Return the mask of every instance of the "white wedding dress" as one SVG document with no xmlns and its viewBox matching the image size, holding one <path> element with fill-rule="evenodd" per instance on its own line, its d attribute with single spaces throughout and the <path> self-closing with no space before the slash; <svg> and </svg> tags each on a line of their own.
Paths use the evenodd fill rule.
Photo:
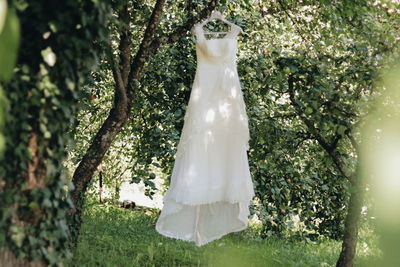
<svg viewBox="0 0 400 267">
<path fill-rule="evenodd" d="M 164 197 L 164 204 L 156 224 L 156 230 L 161 234 L 168 237 L 194 242 L 198 247 L 220 238 L 231 232 L 241 231 L 248 227 L 249 205 L 254 193 L 249 167 L 247 152 L 249 148 L 249 137 L 248 118 L 236 66 L 237 36 L 241 29 L 235 24 L 223 38 L 207 39 L 201 26 L 197 24 L 193 27 L 196 38 L 197 68 L 189 102 L 186 110 L 184 123 L 177 150 L 170 186 Z"/>
</svg>

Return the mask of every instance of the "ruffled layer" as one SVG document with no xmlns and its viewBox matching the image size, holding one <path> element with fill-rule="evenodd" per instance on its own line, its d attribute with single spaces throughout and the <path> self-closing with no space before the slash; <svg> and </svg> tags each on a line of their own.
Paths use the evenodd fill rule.
<svg viewBox="0 0 400 267">
<path fill-rule="evenodd" d="M 254 189 L 249 168 L 248 157 L 243 144 L 243 139 L 235 134 L 225 135 L 218 135 L 214 133 L 213 135 L 197 135 L 184 145 L 178 147 L 177 155 L 172 172 L 170 188 L 168 190 L 167 194 L 178 202 L 194 204 L 208 203 L 222 200 L 231 201 L 238 200 L 243 202 L 254 195 Z"/>
<path fill-rule="evenodd" d="M 205 204 L 195 205 L 186 204 L 178 202 L 171 198 L 167 198 L 156 224 L 156 228 L 157 232 L 165 236 L 195 243 L 198 247 L 220 238 L 225 235 L 234 232 L 242 231 L 248 227 L 248 220 L 249 212 L 248 207 L 250 200 L 242 201 L 219 201 Z"/>
</svg>

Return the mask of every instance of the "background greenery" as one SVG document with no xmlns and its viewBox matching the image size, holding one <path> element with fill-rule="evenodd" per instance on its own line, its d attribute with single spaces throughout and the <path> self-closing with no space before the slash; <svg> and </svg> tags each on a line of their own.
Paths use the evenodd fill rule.
<svg viewBox="0 0 400 267">
<path fill-rule="evenodd" d="M 356 170 L 358 155 L 357 144 L 362 138 L 360 130 L 383 87 L 381 75 L 389 63 L 397 61 L 400 24 L 399 1 L 374 1 L 280 1 L 233 1 L 221 0 L 217 6 L 227 19 L 239 25 L 244 31 L 238 38 L 237 64 L 250 124 L 250 142 L 249 159 L 256 195 L 251 204 L 251 215 L 256 214 L 262 223 L 258 228 L 224 238 L 249 249 L 248 259 L 256 255 L 272 264 L 299 264 L 304 261 L 314 265 L 332 264 L 339 250 L 338 240 L 343 237 L 343 227 L 352 187 L 348 180 Z M 15 256 L 29 260 L 42 260 L 44 264 L 61 265 L 62 259 L 72 257 L 68 244 L 70 232 L 67 221 L 69 209 L 73 209 L 69 194 L 73 187 L 70 180 L 103 123 L 116 103 L 114 96 L 116 88 L 110 51 L 118 51 L 124 30 L 130 32 L 131 54 L 138 53 L 155 0 L 125 1 L 10 1 L 0 0 L 0 6 L 8 6 L 0 16 L 0 150 L 3 154 L 0 160 L 0 247 L 8 247 Z M 184 36 L 159 47 L 145 62 L 140 81 L 136 81 L 137 93 L 128 119 L 121 132 L 116 136 L 102 161 L 105 187 L 114 192 L 112 198 L 117 201 L 122 181 L 144 182 L 149 197 L 168 188 L 178 142 L 196 68 L 195 37 L 188 31 Z M 201 257 L 189 245 L 157 236 L 153 230 L 155 215 L 148 216 L 88 202 L 83 233 L 74 259 L 67 264 L 99 264 L 107 251 L 114 256 L 108 257 L 124 265 L 125 257 L 115 257 L 137 251 L 135 260 L 140 264 L 157 265 L 164 254 L 153 254 L 160 239 L 167 244 L 161 252 L 171 255 L 169 265 L 197 264 Z M 167 1 L 155 34 L 155 39 L 167 36 L 208 5 L 205 1 Z M 365 255 L 358 251 L 358 263 L 378 254 L 374 244 L 360 238 L 361 252 L 365 241 L 372 252 Z M 96 172 L 89 186 L 90 199 L 99 197 L 93 189 L 99 178 Z M 367 221 L 372 203 L 367 197 L 362 219 Z M 129 19 L 121 19 L 119 13 L 124 5 L 129 9 Z M 165 180 L 165 188 L 156 188 L 154 181 L 157 176 Z M 362 235 L 368 236 L 372 230 L 366 226 Z M 187 250 L 178 251 L 175 244 L 182 244 Z M 108 233 L 98 239 L 93 236 L 99 232 Z"/>
<path fill-rule="evenodd" d="M 350 2 L 308 2 L 272 1 L 264 2 L 228 1 L 220 7 L 228 19 L 242 27 L 244 31 L 239 37 L 238 60 L 238 69 L 250 121 L 251 136 L 249 158 L 257 196 L 252 211 L 262 219 L 264 227 L 263 235 L 296 233 L 305 238 L 315 238 L 318 234 L 340 239 L 348 198 L 348 181 L 331 157 L 320 144 L 303 120 L 303 116 L 310 120 L 323 138 L 332 143 L 338 152 L 343 167 L 353 171 L 356 161 L 355 151 L 345 133 L 351 130 L 357 139 L 359 132 L 359 127 L 374 96 L 374 80 L 379 79 L 377 72 L 384 64 L 385 53 L 395 51 L 397 31 L 399 25 L 398 10 L 386 3 L 372 4 L 366 1 Z M 117 177 L 137 183 L 143 181 L 148 188 L 147 194 L 151 197 L 157 190 L 152 181 L 156 175 L 165 178 L 167 187 L 172 168 L 196 67 L 194 43 L 195 37 L 189 34 L 177 42 L 164 47 L 148 61 L 133 114 L 102 162 L 106 171 L 105 183 L 114 191 Z M 94 83 L 86 86 L 87 98 L 80 99 L 82 109 L 78 116 L 79 126 L 74 130 L 76 146 L 69 150 L 72 163 L 78 163 L 90 140 L 102 124 L 113 101 L 112 94 L 114 86 L 108 60 L 104 59 L 101 70 L 93 74 L 95 78 Z M 170 5 L 160 26 L 163 31 L 170 31 L 170 25 L 182 20 L 179 10 L 181 3 Z M 140 18 L 146 17 L 148 7 L 144 1 L 142 8 L 133 12 L 138 21 L 131 26 L 133 32 L 144 25 Z M 288 78 L 294 80 L 293 94 L 298 96 L 294 104 L 289 98 Z"/>
</svg>

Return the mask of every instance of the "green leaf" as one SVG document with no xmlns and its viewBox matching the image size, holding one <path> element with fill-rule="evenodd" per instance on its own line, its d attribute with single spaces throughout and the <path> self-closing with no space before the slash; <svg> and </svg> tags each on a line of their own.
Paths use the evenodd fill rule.
<svg viewBox="0 0 400 267">
<path fill-rule="evenodd" d="M 52 51 L 51 47 L 47 47 L 47 48 L 41 51 L 41 54 L 44 60 L 49 66 L 53 67 L 55 65 L 56 61 L 56 54 Z"/>
<path fill-rule="evenodd" d="M 51 201 L 47 198 L 45 199 L 44 200 L 42 203 L 43 206 L 47 207 L 51 207 L 52 205 Z"/>
<path fill-rule="evenodd" d="M 24 228 L 16 225 L 12 225 L 10 228 L 11 234 L 11 239 L 13 240 L 17 247 L 22 247 L 23 241 L 25 237 Z"/>
<path fill-rule="evenodd" d="M 0 34 L 2 31 L 4 26 L 7 13 L 8 8 L 7 3 L 7 1 L 5 0 L 0 0 Z"/>
<path fill-rule="evenodd" d="M 13 71 L 17 58 L 17 54 L 19 46 L 20 38 L 20 24 L 14 9 L 10 8 L 6 14 L 2 30 L 0 27 L 0 61 L 1 59 L 0 68 L 0 80 L 7 81 L 11 79 Z M 2 2 L 6 0 L 0 0 Z M 2 16 L 1 12 L 0 16 Z"/>
<path fill-rule="evenodd" d="M 139 183 L 141 180 L 142 179 L 138 177 L 134 177 L 133 179 L 132 177 L 131 183 Z"/>
<path fill-rule="evenodd" d="M 346 127 L 342 125 L 340 125 L 337 130 L 338 134 L 342 136 L 344 136 L 345 135 Z"/>
</svg>

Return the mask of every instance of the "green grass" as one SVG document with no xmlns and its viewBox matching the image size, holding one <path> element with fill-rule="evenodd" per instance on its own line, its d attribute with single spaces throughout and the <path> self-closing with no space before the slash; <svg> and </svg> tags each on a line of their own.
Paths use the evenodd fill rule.
<svg viewBox="0 0 400 267">
<path fill-rule="evenodd" d="M 156 215 L 150 216 L 138 211 L 126 210 L 115 206 L 95 205 L 87 209 L 77 250 L 74 253 L 74 258 L 66 262 L 65 266 L 201 266 L 232 267 L 271 266 L 334 266 L 340 250 L 340 242 L 328 240 L 315 243 L 283 240 L 275 238 L 270 238 L 263 240 L 256 238 L 257 227 L 253 224 L 243 231 L 229 234 L 219 239 L 197 248 L 192 242 L 187 242 L 162 236 L 155 229 Z M 378 250 L 375 245 L 375 241 L 371 232 L 364 229 L 361 234 L 359 248 L 355 266 L 365 266 L 377 257 Z"/>
</svg>

